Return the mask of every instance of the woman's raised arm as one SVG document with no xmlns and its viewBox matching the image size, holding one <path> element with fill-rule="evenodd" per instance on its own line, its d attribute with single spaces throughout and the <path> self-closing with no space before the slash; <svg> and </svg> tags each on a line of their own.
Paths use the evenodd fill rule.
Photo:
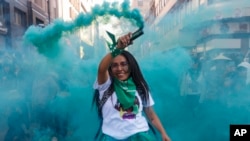
<svg viewBox="0 0 250 141">
<path fill-rule="evenodd" d="M 118 54 L 114 54 L 116 53 L 111 51 L 110 53 L 106 54 L 102 60 L 101 61 L 98 68 L 98 79 L 97 77 L 98 84 L 102 84 L 106 82 L 109 76 L 108 69 L 111 63 L 113 58 L 117 55 L 120 55 Z M 127 47 L 127 46 L 131 44 L 130 38 L 131 38 L 132 33 L 129 33 L 125 35 L 120 37 L 117 42 L 117 44 L 114 51 L 121 50 L 122 50 Z"/>
</svg>

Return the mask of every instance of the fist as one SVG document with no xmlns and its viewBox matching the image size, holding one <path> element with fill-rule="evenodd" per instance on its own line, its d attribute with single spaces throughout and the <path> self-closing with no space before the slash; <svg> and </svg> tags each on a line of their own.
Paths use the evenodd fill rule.
<svg viewBox="0 0 250 141">
<path fill-rule="evenodd" d="M 130 41 L 132 34 L 133 33 L 129 33 L 127 34 L 122 36 L 118 38 L 117 47 L 117 48 L 122 49 L 126 48 L 128 45 L 132 44 L 131 39 Z"/>
</svg>

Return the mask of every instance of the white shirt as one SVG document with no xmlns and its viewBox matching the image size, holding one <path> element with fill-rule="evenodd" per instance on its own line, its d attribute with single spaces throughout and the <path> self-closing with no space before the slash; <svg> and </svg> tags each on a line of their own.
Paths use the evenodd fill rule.
<svg viewBox="0 0 250 141">
<path fill-rule="evenodd" d="M 154 102 L 152 98 L 151 94 L 149 94 L 149 101 L 146 105 L 142 105 L 142 101 L 137 91 L 136 92 L 136 96 L 139 102 L 139 107 L 138 112 L 135 116 L 134 118 L 127 118 L 123 116 L 126 111 L 120 112 L 115 105 L 117 105 L 117 96 L 115 92 L 108 98 L 106 102 L 103 106 L 102 111 L 103 118 L 102 131 L 103 133 L 112 137 L 116 139 L 125 139 L 132 135 L 137 134 L 135 133 L 141 132 L 148 131 L 149 127 L 146 119 L 142 114 L 143 107 L 148 107 L 154 105 Z M 100 85 L 96 82 L 95 81 L 94 88 L 99 90 L 99 98 L 101 99 L 104 93 L 109 87 L 111 84 L 111 82 L 110 77 L 105 83 Z"/>
</svg>

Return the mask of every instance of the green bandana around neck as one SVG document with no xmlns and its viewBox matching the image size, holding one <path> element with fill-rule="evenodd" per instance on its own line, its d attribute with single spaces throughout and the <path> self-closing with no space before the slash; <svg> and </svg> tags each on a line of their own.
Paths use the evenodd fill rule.
<svg viewBox="0 0 250 141">
<path fill-rule="evenodd" d="M 114 81 L 114 89 L 118 98 L 119 101 L 125 110 L 129 108 L 133 107 L 133 111 L 134 113 L 138 113 L 138 105 L 136 105 L 134 104 L 136 96 L 135 95 L 136 91 L 136 87 L 131 77 L 129 78 L 125 81 L 121 81 L 115 78 Z"/>
</svg>

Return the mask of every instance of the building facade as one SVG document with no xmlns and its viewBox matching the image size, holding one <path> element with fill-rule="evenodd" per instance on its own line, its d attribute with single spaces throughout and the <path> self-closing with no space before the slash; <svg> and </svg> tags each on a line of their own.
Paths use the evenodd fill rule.
<svg viewBox="0 0 250 141">
<path fill-rule="evenodd" d="M 219 49 L 227 50 L 236 49 L 240 50 L 245 56 L 249 49 L 250 21 L 250 6 L 249 8 L 250 2 L 247 0 L 241 0 L 237 1 L 233 0 L 152 0 L 150 6 L 150 11 L 151 15 L 146 16 L 147 22 L 153 30 L 162 36 L 167 39 L 170 37 L 175 37 L 175 40 L 170 41 L 168 40 L 161 42 L 162 50 L 166 50 L 173 47 L 178 46 L 185 47 L 198 52 L 206 52 L 210 50 Z"/>
<path fill-rule="evenodd" d="M 58 6 L 58 18 L 62 19 L 67 22 L 69 21 L 71 22 L 75 22 L 75 20 L 80 13 L 86 14 L 90 12 L 91 10 L 92 5 L 92 1 L 86 0 L 57 0 Z M 83 28 L 80 28 L 71 35 L 77 37 L 73 39 L 76 40 L 73 42 L 78 42 L 77 46 L 75 43 L 75 46 L 79 47 L 78 53 L 82 59 L 84 55 L 86 59 L 86 50 L 93 50 L 94 38 L 94 31 L 95 25 L 91 25 Z"/>
<path fill-rule="evenodd" d="M 131 8 L 138 8 L 139 9 L 141 13 L 145 20 L 146 17 L 148 17 L 150 5 L 151 0 L 132 0 L 131 3 Z"/>
<path fill-rule="evenodd" d="M 54 0 L 52 4 L 50 0 L 43 1 L 39 0 L 2 0 L 0 2 L 0 23 L 1 21 L 0 28 L 0 49 L 11 48 L 17 48 L 20 44 L 23 35 L 29 26 L 32 25 L 47 24 L 57 17 L 57 4 Z"/>
<path fill-rule="evenodd" d="M 65 21 L 71 21 L 73 22 L 80 12 L 86 13 L 90 12 L 92 6 L 92 2 L 88 0 L 14 0 L 0 0 L 0 50 L 7 49 L 13 49 L 21 47 L 22 38 L 26 30 L 32 25 L 36 25 L 44 27 L 51 23 L 56 19 L 59 18 Z M 81 29 L 75 33 L 78 38 L 79 36 L 79 42 L 85 41 L 88 45 L 92 46 L 94 41 L 94 26 L 91 26 Z"/>
</svg>

